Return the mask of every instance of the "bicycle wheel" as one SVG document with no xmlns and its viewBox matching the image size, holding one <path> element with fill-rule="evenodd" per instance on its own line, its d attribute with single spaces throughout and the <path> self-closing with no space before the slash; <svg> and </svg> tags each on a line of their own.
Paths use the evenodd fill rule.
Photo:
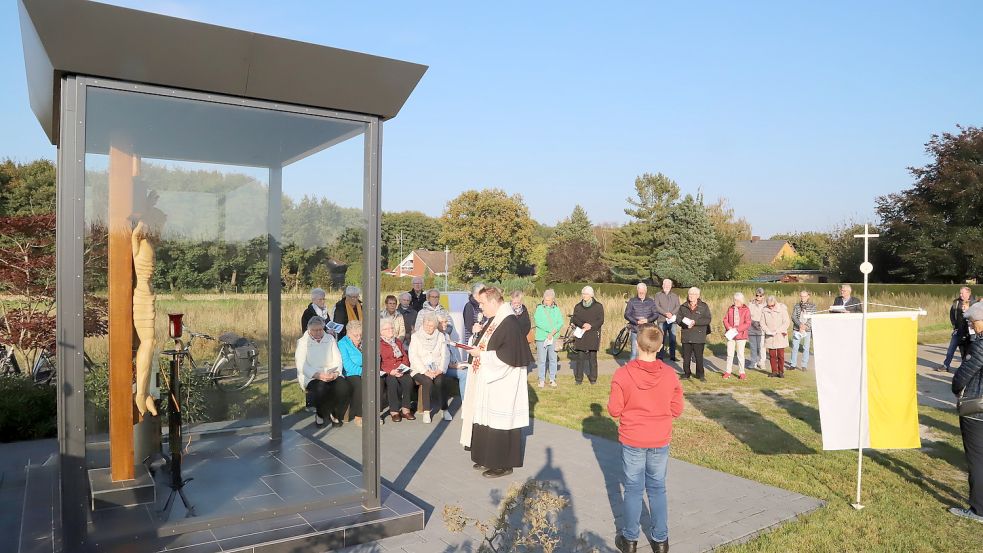
<svg viewBox="0 0 983 553">
<path fill-rule="evenodd" d="M 566 331 L 562 338 L 562 346 L 559 350 L 563 352 L 569 353 L 573 339 L 573 325 L 570 325 Z"/>
<path fill-rule="evenodd" d="M 250 385 L 256 378 L 258 371 L 258 366 L 254 360 L 249 369 L 244 371 L 240 370 L 235 360 L 227 356 L 222 356 L 210 370 L 209 376 L 214 384 L 222 391 L 238 391 L 243 389 Z"/>
<path fill-rule="evenodd" d="M 628 344 L 631 332 L 629 327 L 625 326 L 619 333 L 615 340 L 612 350 L 612 354 L 616 356 L 620 355 Z"/>
</svg>

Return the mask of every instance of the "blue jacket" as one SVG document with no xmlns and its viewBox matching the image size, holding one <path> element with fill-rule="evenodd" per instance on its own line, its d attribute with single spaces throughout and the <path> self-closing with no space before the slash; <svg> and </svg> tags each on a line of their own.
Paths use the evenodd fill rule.
<svg viewBox="0 0 983 553">
<path fill-rule="evenodd" d="M 636 296 L 629 299 L 624 313 L 624 317 L 634 331 L 637 327 L 637 320 L 642 318 L 646 319 L 649 323 L 655 323 L 659 315 L 656 306 L 655 300 L 648 296 L 643 300 Z"/>
<path fill-rule="evenodd" d="M 343 367 L 343 373 L 345 377 L 354 376 L 361 376 L 362 372 L 363 358 L 361 350 L 357 348 L 349 337 L 346 336 L 339 341 L 338 346 L 342 357 Z"/>
</svg>

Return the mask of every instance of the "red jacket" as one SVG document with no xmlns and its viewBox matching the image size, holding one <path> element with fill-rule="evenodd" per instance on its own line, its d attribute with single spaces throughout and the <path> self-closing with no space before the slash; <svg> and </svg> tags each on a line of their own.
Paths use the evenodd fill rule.
<svg viewBox="0 0 983 553">
<path fill-rule="evenodd" d="M 641 448 L 655 448 L 667 446 L 671 440 L 672 420 L 681 415 L 683 408 L 683 394 L 681 385 L 674 369 L 660 361 L 647 362 L 636 359 L 617 370 L 612 380 L 610 397 L 607 408 L 612 417 L 620 418 L 619 437 L 621 443 L 629 446 Z"/>
<path fill-rule="evenodd" d="M 740 319 L 739 324 L 735 327 L 734 322 L 734 310 L 735 306 L 733 304 L 727 308 L 723 321 L 725 330 L 736 328 L 738 332 L 734 339 L 737 340 L 748 340 L 748 331 L 751 325 L 751 315 L 748 305 L 742 305 L 738 310 Z"/>
<path fill-rule="evenodd" d="M 381 360 L 380 370 L 388 374 L 392 374 L 401 364 L 410 365 L 408 353 L 401 340 L 396 339 L 395 342 L 402 353 L 402 357 L 395 357 L 393 349 L 388 343 L 380 339 L 379 351 Z M 395 376 L 399 376 L 398 372 Z"/>
</svg>

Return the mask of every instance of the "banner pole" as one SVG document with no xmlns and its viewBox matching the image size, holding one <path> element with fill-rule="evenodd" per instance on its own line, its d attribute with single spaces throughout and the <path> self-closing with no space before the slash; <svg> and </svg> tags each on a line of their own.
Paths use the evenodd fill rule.
<svg viewBox="0 0 983 553">
<path fill-rule="evenodd" d="M 860 235 L 854 235 L 854 238 L 864 238 L 864 261 L 860 266 L 860 270 L 864 276 L 863 287 L 862 334 L 861 351 L 860 406 L 858 429 L 858 458 L 856 495 L 855 502 L 851 505 L 854 509 L 859 510 L 865 508 L 861 501 L 862 475 L 862 468 L 864 437 L 864 418 L 866 394 L 864 392 L 864 385 L 866 381 L 867 365 L 867 324 L 867 315 L 869 303 L 868 296 L 869 275 L 872 271 L 873 267 L 869 260 L 869 239 L 880 236 L 869 232 L 869 224 L 865 224 L 864 233 Z"/>
</svg>

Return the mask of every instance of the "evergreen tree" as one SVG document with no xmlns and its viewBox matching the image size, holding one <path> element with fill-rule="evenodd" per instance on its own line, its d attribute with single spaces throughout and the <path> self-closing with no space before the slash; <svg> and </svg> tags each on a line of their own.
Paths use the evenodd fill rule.
<svg viewBox="0 0 983 553">
<path fill-rule="evenodd" d="M 658 252 L 671 236 L 670 214 L 680 195 L 680 190 L 677 183 L 661 173 L 654 175 L 646 173 L 635 179 L 636 197 L 630 197 L 626 200 L 630 206 L 623 211 L 634 219 L 614 233 L 610 250 L 604 259 L 617 279 L 625 281 L 635 281 L 652 278 Z"/>
<path fill-rule="evenodd" d="M 554 230 L 550 244 L 555 245 L 568 241 L 575 240 L 580 240 L 597 247 L 598 241 L 593 231 L 593 227 L 585 210 L 578 203 L 569 217 L 564 219 L 557 224 Z"/>
<path fill-rule="evenodd" d="M 694 198 L 689 194 L 682 201 L 672 207 L 669 214 L 668 239 L 664 245 L 657 250 L 654 271 L 660 279 L 668 278 L 683 286 L 690 286 L 706 282 L 708 275 L 709 263 L 716 253 L 717 241 L 714 230 L 700 196 Z"/>
</svg>

